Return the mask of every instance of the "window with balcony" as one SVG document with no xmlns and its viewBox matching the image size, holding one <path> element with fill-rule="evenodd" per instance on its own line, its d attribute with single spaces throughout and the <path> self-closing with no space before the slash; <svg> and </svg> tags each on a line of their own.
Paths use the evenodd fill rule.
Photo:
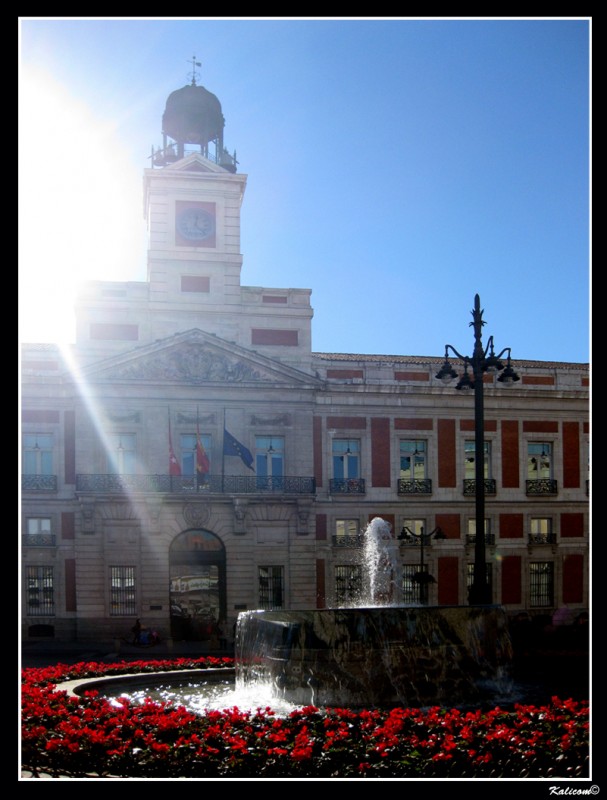
<svg viewBox="0 0 607 800">
<path fill-rule="evenodd" d="M 255 452 L 256 482 L 258 490 L 265 491 L 282 490 L 284 486 L 284 467 L 285 451 L 284 438 L 279 436 L 255 436 Z"/>
<path fill-rule="evenodd" d="M 35 475 L 50 475 L 53 471 L 53 438 L 52 434 L 32 433 L 23 435 L 23 469 L 24 473 Z"/>
<path fill-rule="evenodd" d="M 553 562 L 543 561 L 545 562 L 533 562 L 529 564 L 530 574 L 530 607 L 543 608 L 553 607 L 554 603 L 554 566 Z"/>
<path fill-rule="evenodd" d="M 360 565 L 352 564 L 335 565 L 334 581 L 335 585 L 335 602 L 338 607 L 345 607 L 358 605 L 361 597 L 363 588 L 362 577 L 362 569 Z"/>
<path fill-rule="evenodd" d="M 273 565 L 271 566 L 259 566 L 258 571 L 259 608 L 263 610 L 269 610 L 282 609 L 284 601 L 284 567 Z"/>
<path fill-rule="evenodd" d="M 51 527 L 51 519 L 46 517 L 32 517 L 27 519 L 25 529 L 25 535 L 23 538 L 23 544 L 26 546 L 49 546 L 55 543 Z"/>
<path fill-rule="evenodd" d="M 552 518 L 540 517 L 542 518 L 531 518 L 530 523 L 529 544 L 553 544 L 557 540 L 552 527 Z"/>
<path fill-rule="evenodd" d="M 47 566 L 26 566 L 25 571 L 25 607 L 26 615 L 31 616 L 53 616 L 55 613 L 54 590 L 54 580 L 53 567 Z"/>
<path fill-rule="evenodd" d="M 44 433 L 25 433 L 22 440 L 22 468 L 23 476 L 22 481 L 24 489 L 42 489 L 53 490 L 57 488 L 53 462 L 53 435 Z"/>
<path fill-rule="evenodd" d="M 332 459 L 333 477 L 330 481 L 330 491 L 344 493 L 359 493 L 364 492 L 364 482 L 360 477 L 360 441 L 348 439 L 334 439 L 332 443 Z"/>
<path fill-rule="evenodd" d="M 115 616 L 131 616 L 136 615 L 137 608 L 136 591 L 136 575 L 134 566 L 110 566 L 110 615 Z"/>
<path fill-rule="evenodd" d="M 192 477 L 196 476 L 197 458 L 197 434 L 194 433 L 180 435 L 181 463 L 181 475 L 187 477 Z M 206 458 L 210 468 L 211 436 L 206 434 L 200 434 L 200 439 L 202 447 L 202 459 Z"/>
<path fill-rule="evenodd" d="M 464 444 L 464 494 L 469 495 L 475 495 L 476 491 L 476 460 L 475 441 L 467 440 Z M 496 494 L 496 483 L 491 474 L 491 442 L 483 441 L 483 464 L 484 490 L 485 494 Z"/>
<path fill-rule="evenodd" d="M 357 547 L 361 545 L 362 539 L 359 529 L 359 523 L 358 519 L 337 519 L 335 522 L 335 532 L 333 538 L 333 545 L 339 547 Z"/>
<path fill-rule="evenodd" d="M 553 478 L 553 467 L 552 444 L 548 442 L 529 442 L 527 445 L 527 469 L 526 492 L 528 495 L 533 494 L 557 494 L 557 482 Z"/>
<path fill-rule="evenodd" d="M 423 440 L 400 440 L 400 465 L 398 487 L 398 494 L 421 493 L 432 493 L 431 481 L 427 476 L 427 442 Z"/>
<path fill-rule="evenodd" d="M 476 519 L 471 518 L 467 520 L 467 531 L 466 540 L 467 544 L 472 544 L 476 542 Z M 489 518 L 485 518 L 484 523 L 484 536 L 486 544 L 495 544 L 495 538 L 491 531 L 491 521 Z"/>
<path fill-rule="evenodd" d="M 127 433 L 109 434 L 110 449 L 108 455 L 108 471 L 110 474 L 127 475 L 131 475 L 136 474 L 137 470 L 136 447 L 136 438 L 135 434 Z"/>
<path fill-rule="evenodd" d="M 333 439 L 333 477 L 336 479 L 356 479 L 360 477 L 360 442 L 357 440 L 349 440 Z"/>
<path fill-rule="evenodd" d="M 406 528 L 415 538 L 412 542 L 418 541 L 426 529 L 426 520 L 417 518 L 405 518 L 403 521 L 403 528 Z M 407 540 L 401 529 L 401 532 L 398 537 L 401 540 Z"/>
</svg>

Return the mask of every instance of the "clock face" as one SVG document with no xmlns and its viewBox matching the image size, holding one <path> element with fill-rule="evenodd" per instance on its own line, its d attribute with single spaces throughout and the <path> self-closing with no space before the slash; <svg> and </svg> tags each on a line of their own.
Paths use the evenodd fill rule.
<svg viewBox="0 0 607 800">
<path fill-rule="evenodd" d="M 214 235 L 215 231 L 215 220 L 213 215 L 204 209 L 192 207 L 193 208 L 187 208 L 179 212 L 176 219 L 176 228 L 180 236 L 184 239 L 194 242 L 203 241 Z"/>
</svg>

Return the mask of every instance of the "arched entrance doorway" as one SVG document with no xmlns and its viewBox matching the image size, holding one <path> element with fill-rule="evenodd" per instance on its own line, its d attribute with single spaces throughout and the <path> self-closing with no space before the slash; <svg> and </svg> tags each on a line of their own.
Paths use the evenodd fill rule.
<svg viewBox="0 0 607 800">
<path fill-rule="evenodd" d="M 171 626 L 171 637 L 178 641 L 216 641 L 223 636 L 219 626 L 224 624 L 226 616 L 226 562 L 224 545 L 218 537 L 205 529 L 187 531 L 177 536 L 171 545 L 169 557 Z"/>
</svg>

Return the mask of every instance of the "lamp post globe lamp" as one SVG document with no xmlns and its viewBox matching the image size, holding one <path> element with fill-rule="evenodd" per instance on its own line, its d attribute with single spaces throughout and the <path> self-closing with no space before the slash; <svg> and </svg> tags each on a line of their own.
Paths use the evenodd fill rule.
<svg viewBox="0 0 607 800">
<path fill-rule="evenodd" d="M 403 540 L 412 544 L 419 544 L 420 550 L 420 562 L 419 571 L 413 575 L 411 580 L 419 585 L 419 601 L 421 605 L 428 605 L 428 587 L 430 583 L 436 583 L 436 579 L 430 573 L 425 570 L 424 553 L 424 546 L 430 544 L 432 539 L 440 540 L 447 538 L 440 527 L 437 527 L 431 532 L 425 535 L 423 527 L 418 534 L 413 531 L 404 524 L 398 539 Z"/>
<path fill-rule="evenodd" d="M 446 385 L 458 376 L 456 372 L 449 361 L 449 351 L 463 361 L 464 371 L 455 388 L 461 391 L 474 391 L 475 469 L 475 519 L 476 523 L 473 578 L 469 593 L 469 605 L 488 605 L 492 604 L 491 589 L 487 579 L 485 529 L 485 491 L 484 414 L 484 390 L 483 375 L 500 373 L 497 382 L 508 388 L 520 379 L 511 364 L 511 348 L 505 348 L 495 356 L 493 336 L 489 337 L 487 346 L 483 347 L 482 339 L 483 311 L 480 306 L 480 296 L 476 294 L 472 312 L 473 321 L 469 324 L 474 330 L 474 348 L 471 356 L 462 355 L 450 344 L 445 345 L 445 361 L 435 377 Z M 507 354 L 506 366 L 500 359 Z"/>
</svg>

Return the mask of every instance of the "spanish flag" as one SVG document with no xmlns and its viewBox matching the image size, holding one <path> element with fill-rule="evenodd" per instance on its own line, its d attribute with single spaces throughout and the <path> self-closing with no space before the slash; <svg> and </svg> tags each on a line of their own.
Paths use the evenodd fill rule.
<svg viewBox="0 0 607 800">
<path fill-rule="evenodd" d="M 204 479 L 206 475 L 210 472 L 210 463 L 207 455 L 201 440 L 197 421 L 196 453 L 196 471 L 198 482 Z"/>
</svg>

